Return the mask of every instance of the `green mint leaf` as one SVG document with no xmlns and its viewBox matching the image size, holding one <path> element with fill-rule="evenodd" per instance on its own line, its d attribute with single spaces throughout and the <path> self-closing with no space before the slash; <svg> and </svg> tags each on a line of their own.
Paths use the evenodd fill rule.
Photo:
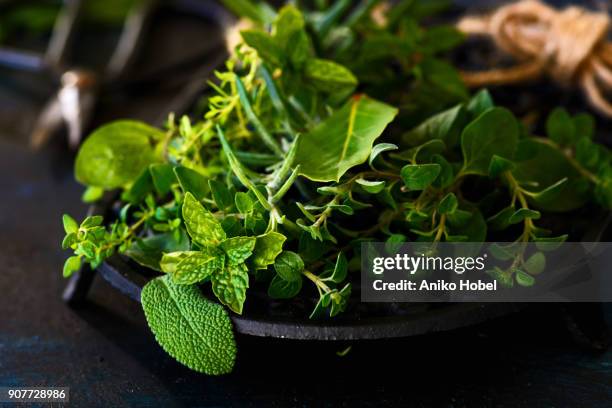
<svg viewBox="0 0 612 408">
<path fill-rule="evenodd" d="M 206 209 L 202 205 L 191 193 L 186 193 L 184 199 L 182 210 L 183 217 L 187 230 L 193 241 L 203 246 L 215 246 L 226 239 L 226 235 L 218 220 Z"/>
<path fill-rule="evenodd" d="M 62 218 L 64 230 L 66 234 L 75 233 L 76 233 L 79 227 L 78 223 L 69 215 L 68 214 L 64 214 Z"/>
<path fill-rule="evenodd" d="M 504 172 L 512 170 L 515 166 L 513 162 L 509 160 L 494 154 L 491 159 L 489 166 L 488 173 L 489 177 L 496 178 L 500 176 Z"/>
<path fill-rule="evenodd" d="M 242 313 L 244 303 L 246 299 L 246 291 L 249 286 L 249 280 L 248 269 L 244 263 L 240 264 L 231 264 L 227 263 L 221 271 L 214 273 L 211 278 L 213 292 L 221 302 L 227 306 L 233 311 L 238 314 Z"/>
<path fill-rule="evenodd" d="M 75 178 L 84 185 L 100 187 L 106 189 L 112 189 L 125 186 L 132 183 L 148 165 L 157 160 L 151 142 L 157 140 L 164 134 L 159 130 L 140 122 L 124 120 L 113 122 L 99 128 L 90 135 L 81 146 L 77 155 L 75 166 Z"/>
<path fill-rule="evenodd" d="M 450 192 L 445 196 L 443 198 L 438 205 L 438 210 L 440 214 L 452 214 L 457 210 L 458 206 L 458 201 L 454 193 Z"/>
<path fill-rule="evenodd" d="M 304 269 L 304 263 L 301 258 L 297 253 L 290 251 L 283 251 L 276 259 L 274 263 L 274 267 L 278 275 L 283 279 L 290 282 L 296 281 L 301 279 L 301 274 Z"/>
<path fill-rule="evenodd" d="M 155 189 L 160 195 L 165 195 L 170 192 L 172 185 L 176 183 L 177 181 L 175 174 L 171 165 L 165 163 L 163 164 L 153 164 L 149 166 L 149 169 Z"/>
<path fill-rule="evenodd" d="M 256 50 L 260 57 L 265 61 L 274 66 L 282 66 L 284 63 L 284 56 L 282 50 L 277 45 L 269 34 L 260 30 L 245 30 L 240 32 L 245 43 Z"/>
<path fill-rule="evenodd" d="M 226 253 L 229 263 L 233 265 L 243 263 L 252 255 L 256 242 L 256 237 L 235 237 L 224 240 L 220 245 L 220 248 Z"/>
<path fill-rule="evenodd" d="M 437 164 L 421 164 L 419 165 L 406 165 L 401 170 L 401 177 L 405 185 L 408 189 L 418 191 L 423 190 L 433 183 L 440 173 L 441 169 L 441 166 Z"/>
<path fill-rule="evenodd" d="M 572 118 L 564 108 L 557 108 L 551 112 L 547 119 L 546 124 L 547 136 L 560 145 L 570 145 L 575 139 L 576 130 L 574 122 Z"/>
<path fill-rule="evenodd" d="M 329 60 L 311 58 L 306 61 L 304 68 L 304 75 L 307 82 L 311 84 L 320 91 L 329 93 L 342 92 L 348 92 L 354 89 L 358 83 L 357 79 L 349 69 L 339 64 Z"/>
<path fill-rule="evenodd" d="M 81 258 L 78 256 L 72 256 L 67 259 L 66 260 L 63 267 L 63 277 L 65 278 L 69 277 L 75 272 L 79 270 L 81 266 Z"/>
<path fill-rule="evenodd" d="M 537 252 L 527 259 L 527 260 L 523 265 L 526 271 L 531 275 L 537 275 L 543 272 L 545 268 L 546 264 L 546 259 L 545 255 L 541 252 Z"/>
<path fill-rule="evenodd" d="M 184 285 L 191 285 L 202 281 L 208 278 L 215 272 L 223 269 L 224 263 L 223 253 L 215 248 L 204 248 L 200 251 L 192 251 L 176 252 L 163 255 L 160 265 L 163 271 L 169 274 L 172 278 L 173 283 Z"/>
<path fill-rule="evenodd" d="M 268 294 L 271 298 L 276 299 L 287 299 L 295 297 L 300 292 L 302 287 L 303 281 L 301 277 L 297 280 L 291 281 L 284 280 L 281 276 L 275 275 L 271 281 L 268 288 Z"/>
<path fill-rule="evenodd" d="M 190 192 L 197 200 L 201 200 L 207 196 L 210 190 L 207 178 L 198 172 L 186 167 L 180 166 L 174 168 L 174 172 L 184 193 Z"/>
<path fill-rule="evenodd" d="M 381 134 L 397 113 L 397 109 L 364 96 L 356 96 L 310 132 L 299 139 L 295 162 L 300 165 L 300 174 L 314 181 L 338 181 L 347 170 L 354 166 L 365 162 L 371 153 L 373 143 Z"/>
<path fill-rule="evenodd" d="M 270 232 L 256 237 L 255 247 L 253 251 L 253 256 L 251 259 L 254 269 L 265 269 L 269 265 L 274 264 L 276 257 L 282 252 L 282 248 L 286 238 L 285 236 L 277 232 Z"/>
<path fill-rule="evenodd" d="M 95 202 L 99 200 L 103 197 L 104 193 L 105 190 L 103 188 L 94 186 L 88 186 L 84 192 L 81 198 L 83 202 L 87 203 L 91 203 Z"/>
<path fill-rule="evenodd" d="M 462 171 L 465 174 L 471 174 L 488 175 L 489 165 L 494 154 L 501 157 L 509 158 L 513 157 L 518 141 L 518 124 L 512 113 L 503 108 L 494 108 L 485 112 L 465 127 L 462 133 L 461 140 L 461 145 L 464 159 L 464 163 Z"/>
<path fill-rule="evenodd" d="M 179 362 L 196 371 L 212 375 L 219 375 L 229 373 L 233 368 L 236 355 L 236 345 L 233 334 L 231 321 L 226 311 L 219 305 L 204 298 L 195 285 L 177 285 L 172 282 L 169 276 L 164 276 L 153 279 L 144 286 L 141 296 L 141 301 L 147 322 L 157 341 L 165 351 Z"/>
</svg>

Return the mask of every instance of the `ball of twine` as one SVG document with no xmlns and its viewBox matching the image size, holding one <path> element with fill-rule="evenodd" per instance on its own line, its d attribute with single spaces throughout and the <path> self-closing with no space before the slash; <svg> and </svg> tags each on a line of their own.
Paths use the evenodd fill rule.
<svg viewBox="0 0 612 408">
<path fill-rule="evenodd" d="M 518 2 L 501 7 L 488 16 L 472 16 L 461 19 L 457 25 L 459 30 L 469 35 L 480 35 L 492 38 L 498 47 L 515 58 L 519 63 L 509 68 L 498 68 L 477 72 L 462 72 L 462 76 L 467 85 L 471 87 L 517 83 L 535 79 L 546 74 L 562 85 L 576 85 L 581 88 L 594 108 L 608 117 L 612 117 L 612 105 L 603 95 L 603 89 L 612 87 L 612 44 L 607 41 L 610 19 L 607 13 L 592 12 L 580 7 L 572 6 L 560 11 L 535 0 L 523 0 Z"/>
</svg>

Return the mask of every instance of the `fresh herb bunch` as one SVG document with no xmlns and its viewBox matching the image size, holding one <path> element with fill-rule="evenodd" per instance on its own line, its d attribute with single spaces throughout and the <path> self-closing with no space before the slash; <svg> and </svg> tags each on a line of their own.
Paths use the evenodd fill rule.
<svg viewBox="0 0 612 408">
<path fill-rule="evenodd" d="M 572 117 L 562 110 L 554 111 L 547 122 L 548 138 L 534 137 L 505 108 L 495 107 L 486 90 L 469 99 L 460 91 L 451 98 L 440 98 L 436 113 L 414 128 L 406 127 L 415 112 L 410 102 L 412 91 L 443 92 L 438 84 L 425 79 L 430 73 L 424 60 L 435 59 L 436 47 L 422 60 L 423 44 L 372 59 L 379 61 L 400 58 L 415 64 L 399 64 L 396 69 L 406 83 L 402 90 L 386 93 L 362 59 L 350 63 L 338 45 L 325 46 L 331 33 L 353 31 L 347 38 L 381 37 L 408 41 L 397 27 L 414 27 L 411 13 L 396 13 L 399 23 L 392 23 L 393 9 L 384 25 L 374 25 L 369 8 L 377 2 L 363 2 L 344 20 L 345 6 L 303 14 L 297 7 L 287 6 L 278 11 L 246 1 L 231 1 L 235 9 L 252 18 L 260 26 L 242 32 L 242 39 L 213 84 L 207 113 L 202 120 L 170 117 L 163 131 L 136 121 L 117 121 L 97 129 L 82 145 L 75 164 L 76 179 L 87 186 L 85 201 L 98 201 L 106 191 L 121 191 L 121 205 L 114 219 L 104 221 L 100 216 L 87 217 L 81 224 L 64 215 L 65 236 L 63 246 L 75 251 L 64 266 L 64 276 L 71 276 L 84 262 L 96 267 L 117 252 L 163 275 L 151 280 L 142 290 L 142 303 L 148 323 L 162 347 L 177 360 L 195 370 L 211 374 L 228 373 L 233 367 L 236 349 L 227 309 L 203 296 L 199 287 L 210 287 L 219 302 L 235 313 L 242 313 L 250 284 L 266 281 L 270 298 L 289 299 L 309 290 L 319 295 L 311 317 L 335 316 L 346 309 L 351 292 L 352 272 L 359 269 L 361 241 L 457 241 L 480 242 L 494 236 L 517 242 L 559 242 L 568 238 L 539 227 L 539 219 L 548 213 L 572 211 L 594 200 L 607 209 L 612 206 L 610 151 L 592 141 L 593 121 L 585 114 Z M 517 250 L 511 268 L 491 272 L 506 284 L 528 284 L 543 262 L 541 254 L 527 259 Z M 362 40 L 355 40 L 345 48 L 367 50 Z M 359 87 L 377 93 L 382 101 L 358 92 Z M 443 110 L 455 97 L 460 100 L 456 106 Z M 414 32 L 427 33 L 416 26 Z"/>
</svg>

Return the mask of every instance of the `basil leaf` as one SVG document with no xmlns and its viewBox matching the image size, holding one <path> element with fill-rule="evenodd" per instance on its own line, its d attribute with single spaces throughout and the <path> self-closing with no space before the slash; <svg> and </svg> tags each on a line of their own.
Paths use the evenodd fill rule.
<svg viewBox="0 0 612 408">
<path fill-rule="evenodd" d="M 177 285 L 172 283 L 169 276 L 164 276 L 152 280 L 145 285 L 142 291 L 141 300 L 147 322 L 157 341 L 167 353 L 186 366 L 196 371 L 212 375 L 218 375 L 232 372 L 236 355 L 236 345 L 233 334 L 231 321 L 225 310 L 219 305 L 210 301 L 203 297 L 196 286 L 188 285 Z"/>
<path fill-rule="evenodd" d="M 186 192 L 182 208 L 182 213 L 186 228 L 193 241 L 204 246 L 216 246 L 222 241 L 226 239 L 226 235 L 219 222 L 214 216 L 197 201 L 191 193 Z"/>
<path fill-rule="evenodd" d="M 300 165 L 300 174 L 314 181 L 338 181 L 343 174 L 352 167 L 366 161 L 370 155 L 373 143 L 382 133 L 388 123 L 392 121 L 397 113 L 397 109 L 385 104 L 364 96 L 359 96 L 353 98 L 346 104 L 310 132 L 299 139 L 295 160 L 296 165 Z"/>
</svg>

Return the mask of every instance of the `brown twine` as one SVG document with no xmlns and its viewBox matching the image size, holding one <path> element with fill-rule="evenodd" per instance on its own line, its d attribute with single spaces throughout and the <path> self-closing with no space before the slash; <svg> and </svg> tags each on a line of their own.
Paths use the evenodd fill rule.
<svg viewBox="0 0 612 408">
<path fill-rule="evenodd" d="M 590 12 L 583 8 L 572 6 L 560 11 L 535 0 L 523 0 L 500 8 L 488 16 L 463 18 L 457 25 L 459 30 L 467 34 L 488 36 L 492 38 L 498 47 L 518 60 L 517 65 L 509 68 L 492 69 L 480 72 L 462 72 L 462 76 L 466 84 L 471 87 L 517 83 L 535 79 L 546 73 L 563 85 L 576 84 L 582 88 L 593 107 L 605 115 L 612 117 L 612 104 L 603 96 L 602 88 L 612 89 L 612 44 L 606 40 L 610 22 L 607 13 L 598 13 Z"/>
</svg>

